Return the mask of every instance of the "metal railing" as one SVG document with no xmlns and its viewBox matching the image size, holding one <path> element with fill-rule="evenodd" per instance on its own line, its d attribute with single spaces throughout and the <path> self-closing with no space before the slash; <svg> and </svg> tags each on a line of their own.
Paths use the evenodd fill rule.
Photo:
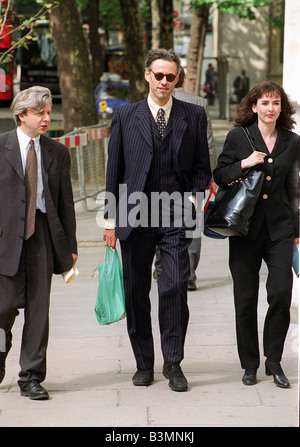
<svg viewBox="0 0 300 447">
<path fill-rule="evenodd" d="M 60 142 L 68 147 L 70 151 L 71 161 L 71 176 L 74 199 L 74 203 L 82 201 L 83 210 L 87 210 L 87 198 L 94 196 L 105 189 L 106 164 L 107 156 L 107 148 L 110 126 L 106 121 L 96 126 L 83 127 L 74 129 L 71 133 L 53 139 Z"/>
</svg>

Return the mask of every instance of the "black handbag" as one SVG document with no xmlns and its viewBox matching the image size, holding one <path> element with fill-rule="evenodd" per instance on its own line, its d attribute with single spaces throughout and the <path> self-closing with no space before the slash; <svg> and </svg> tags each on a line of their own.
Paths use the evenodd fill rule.
<svg viewBox="0 0 300 447">
<path fill-rule="evenodd" d="M 214 203 L 205 223 L 205 228 L 224 236 L 246 236 L 248 233 L 251 219 L 255 205 L 259 196 L 264 179 L 264 172 L 253 169 L 248 169 L 243 177 L 232 182 L 225 188 L 219 186 Z M 246 130 L 242 128 L 254 152 L 256 150 L 251 141 Z"/>
<path fill-rule="evenodd" d="M 204 224 L 206 223 L 209 215 L 213 207 L 214 203 L 214 201 L 210 200 L 210 199 L 212 195 L 216 196 L 215 190 L 211 189 L 207 200 L 205 204 L 204 211 Z M 218 234 L 212 231 L 204 225 L 204 227 L 203 234 L 208 237 L 215 239 L 224 239 L 227 237 L 220 234 Z"/>
</svg>

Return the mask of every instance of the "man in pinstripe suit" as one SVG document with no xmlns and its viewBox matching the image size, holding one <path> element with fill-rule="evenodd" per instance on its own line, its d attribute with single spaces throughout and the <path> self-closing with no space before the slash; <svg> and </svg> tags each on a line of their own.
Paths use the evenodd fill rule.
<svg viewBox="0 0 300 447">
<path fill-rule="evenodd" d="M 158 49 L 149 51 L 146 60 L 145 78 L 149 85 L 149 96 L 142 101 L 117 108 L 112 120 L 108 154 L 106 190 L 107 194 L 106 209 L 106 227 L 103 237 L 109 247 L 115 248 L 117 237 L 120 241 L 123 266 L 128 332 L 137 364 L 137 370 L 133 378 L 133 385 L 150 385 L 154 379 L 154 352 L 149 295 L 151 287 L 151 272 L 156 246 L 161 250 L 163 270 L 158 282 L 159 306 L 159 323 L 161 339 L 161 347 L 164 359 L 163 372 L 164 376 L 169 379 L 169 386 L 176 391 L 186 391 L 189 385 L 181 369 L 180 364 L 184 356 L 184 344 L 189 316 L 187 301 L 187 283 L 189 276 L 189 259 L 188 250 L 191 240 L 187 235 L 190 224 L 185 221 L 184 214 L 190 203 L 187 198 L 205 190 L 211 178 L 211 173 L 207 137 L 207 121 L 204 108 L 196 105 L 184 102 L 172 97 L 172 92 L 177 82 L 180 69 L 180 61 L 177 55 L 171 50 Z M 170 196 L 177 193 L 182 200 L 180 226 L 178 222 L 178 204 L 170 202 L 169 213 L 170 221 L 166 224 L 163 218 L 164 205 L 157 207 L 154 198 L 154 193 L 163 193 Z M 163 117 L 158 127 L 155 119 L 162 113 Z M 148 211 L 146 222 L 141 217 Z M 109 200 L 113 196 L 116 200 Z"/>
<path fill-rule="evenodd" d="M 199 105 L 205 108 L 207 119 L 207 135 L 211 169 L 213 170 L 217 165 L 217 161 L 216 150 L 213 137 L 212 126 L 207 103 L 207 100 L 197 95 L 190 94 L 184 91 L 185 72 L 183 68 L 181 68 L 176 86 L 172 94 L 177 99 Z M 201 239 L 197 233 L 188 249 L 190 262 L 190 276 L 188 282 L 188 290 L 196 290 L 196 278 L 197 280 L 196 271 L 200 259 L 201 245 Z M 158 279 L 162 269 L 161 255 L 159 249 L 156 250 L 155 267 L 153 278 Z M 204 193 L 200 195 L 200 200 L 197 204 L 197 211 L 199 226 L 200 227 L 203 218 L 202 201 L 204 197 Z M 217 185 L 212 178 L 207 188 L 209 189 L 217 190 Z"/>
</svg>

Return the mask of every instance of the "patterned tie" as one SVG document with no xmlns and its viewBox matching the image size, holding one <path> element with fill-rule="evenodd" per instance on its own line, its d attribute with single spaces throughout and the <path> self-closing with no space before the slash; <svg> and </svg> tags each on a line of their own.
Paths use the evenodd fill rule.
<svg viewBox="0 0 300 447">
<path fill-rule="evenodd" d="M 27 156 L 25 171 L 25 183 L 26 203 L 25 226 L 25 233 L 24 238 L 26 240 L 34 234 L 35 230 L 36 205 L 37 199 L 37 158 L 33 140 L 30 140 L 30 145 Z"/>
<path fill-rule="evenodd" d="M 166 128 L 165 113 L 164 109 L 162 108 L 161 107 L 158 111 L 156 119 L 157 126 L 159 131 L 161 135 L 162 137 Z"/>
</svg>

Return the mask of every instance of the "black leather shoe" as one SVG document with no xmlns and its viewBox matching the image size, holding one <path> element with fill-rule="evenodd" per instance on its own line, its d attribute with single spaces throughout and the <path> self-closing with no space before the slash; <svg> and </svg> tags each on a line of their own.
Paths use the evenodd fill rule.
<svg viewBox="0 0 300 447">
<path fill-rule="evenodd" d="M 195 291 L 197 288 L 196 283 L 194 281 L 190 281 L 189 283 L 188 281 L 188 291 Z"/>
<path fill-rule="evenodd" d="M 164 363 L 163 368 L 163 375 L 167 378 L 169 379 L 169 385 L 172 390 L 177 391 L 186 391 L 188 388 L 188 383 L 183 373 L 179 364 L 177 363 Z"/>
<path fill-rule="evenodd" d="M 42 387 L 38 381 L 36 380 L 32 380 L 28 382 L 28 384 L 21 389 L 21 396 L 25 396 L 32 400 L 45 400 L 49 399 L 49 395 L 46 389 Z"/>
<path fill-rule="evenodd" d="M 132 379 L 135 386 L 150 386 L 154 379 L 154 376 L 153 369 L 138 369 L 134 375 Z"/>
<path fill-rule="evenodd" d="M 242 382 L 246 385 L 253 385 L 257 383 L 256 372 L 256 370 L 246 369 L 242 379 Z"/>
<path fill-rule="evenodd" d="M 277 363 L 271 362 L 267 359 L 265 363 L 265 372 L 267 376 L 269 376 L 273 375 L 274 381 L 274 382 L 278 387 L 285 388 L 289 388 L 290 384 L 281 367 L 280 363 Z"/>
<path fill-rule="evenodd" d="M 5 366 L 1 365 L 0 366 L 0 385 L 3 380 L 5 376 Z"/>
</svg>

